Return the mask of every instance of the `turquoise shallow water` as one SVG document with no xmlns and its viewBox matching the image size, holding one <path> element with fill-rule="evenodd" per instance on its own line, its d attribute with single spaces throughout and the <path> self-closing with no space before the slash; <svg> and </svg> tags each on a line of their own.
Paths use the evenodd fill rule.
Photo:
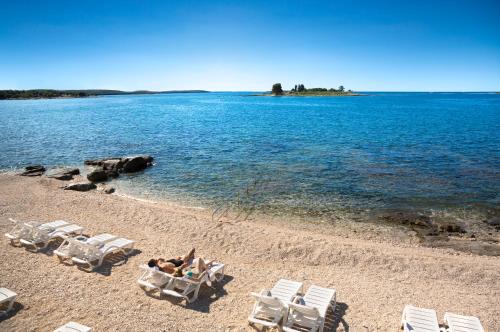
<svg viewBox="0 0 500 332">
<path fill-rule="evenodd" d="M 365 215 L 388 209 L 409 209 L 481 217 L 485 214 L 497 214 L 500 200 L 500 94 L 417 93 L 374 93 L 361 97 L 286 97 L 278 98 L 249 96 L 242 93 L 190 94 L 117 96 L 75 99 L 0 101 L 0 169 L 6 169 L 36 163 L 52 166 L 61 165 L 82 165 L 84 159 L 135 154 L 149 154 L 155 157 L 156 166 L 134 176 L 133 183 L 123 176 L 118 183 L 132 194 L 147 197 L 162 197 L 212 206 L 225 202 L 234 202 L 239 192 L 242 206 L 254 206 L 262 212 L 323 217 L 334 217 L 342 214 Z M 244 190 L 256 180 L 260 181 L 256 189 Z"/>
</svg>

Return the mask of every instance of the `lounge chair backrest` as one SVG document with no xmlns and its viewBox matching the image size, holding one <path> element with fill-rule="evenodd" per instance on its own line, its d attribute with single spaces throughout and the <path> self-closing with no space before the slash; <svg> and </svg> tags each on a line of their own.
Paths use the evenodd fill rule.
<svg viewBox="0 0 500 332">
<path fill-rule="evenodd" d="M 6 234 L 7 237 L 11 239 L 20 238 L 24 238 L 30 235 L 31 231 L 32 233 L 33 226 L 38 226 L 38 223 L 34 222 L 23 222 L 15 220 L 11 218 L 9 218 L 10 221 L 14 223 L 14 225 L 13 229 Z"/>
<path fill-rule="evenodd" d="M 485 332 L 478 318 L 473 316 L 467 316 L 459 315 L 451 313 L 445 313 L 444 318 L 445 322 L 447 323 L 449 327 L 448 332 Z"/>
<path fill-rule="evenodd" d="M 286 279 L 280 279 L 271 290 L 271 296 L 277 298 L 286 303 L 292 301 L 293 299 L 302 288 L 302 282 L 291 281 Z"/>
<path fill-rule="evenodd" d="M 303 299 L 306 306 L 316 308 L 320 312 L 322 316 L 324 316 L 329 306 L 335 301 L 336 293 L 334 289 L 325 288 L 314 285 L 311 285 L 304 296 Z"/>
<path fill-rule="evenodd" d="M 431 309 L 420 308 L 408 305 L 404 307 L 402 322 L 403 328 L 405 332 L 440 332 L 437 316 L 435 311 Z"/>
</svg>

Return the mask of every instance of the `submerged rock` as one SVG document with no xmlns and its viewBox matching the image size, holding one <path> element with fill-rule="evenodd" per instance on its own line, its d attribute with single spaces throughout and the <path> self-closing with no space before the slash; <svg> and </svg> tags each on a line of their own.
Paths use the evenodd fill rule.
<svg viewBox="0 0 500 332">
<path fill-rule="evenodd" d="M 69 185 L 64 188 L 64 190 L 85 191 L 87 191 L 95 189 L 98 187 L 93 183 L 90 182 L 86 183 L 77 183 Z"/>
<path fill-rule="evenodd" d="M 404 212 L 398 211 L 400 212 L 394 212 L 383 215 L 379 218 L 387 222 L 400 224 L 405 225 L 417 226 L 422 227 L 430 227 L 432 226 L 430 217 L 428 216 L 410 212 Z"/>
<path fill-rule="evenodd" d="M 500 217 L 494 217 L 486 220 L 484 220 L 484 224 L 485 223 L 490 226 L 495 227 L 497 230 L 500 229 Z"/>
<path fill-rule="evenodd" d="M 45 171 L 46 170 L 44 166 L 40 165 L 30 165 L 25 167 L 25 171 L 20 174 L 22 176 L 42 176 Z"/>
<path fill-rule="evenodd" d="M 466 233 L 465 229 L 460 225 L 456 223 L 448 222 L 441 222 L 443 223 L 438 223 L 437 227 L 440 232 L 457 233 Z"/>
</svg>

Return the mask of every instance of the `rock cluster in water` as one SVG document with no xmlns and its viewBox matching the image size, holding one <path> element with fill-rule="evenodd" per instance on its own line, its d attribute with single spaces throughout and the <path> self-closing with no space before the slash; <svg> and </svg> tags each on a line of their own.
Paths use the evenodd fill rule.
<svg viewBox="0 0 500 332">
<path fill-rule="evenodd" d="M 91 182 L 103 182 L 109 180 L 109 179 L 118 177 L 120 173 L 132 173 L 144 170 L 148 167 L 152 166 L 153 157 L 149 156 L 135 156 L 133 157 L 109 158 L 94 160 L 86 160 L 85 165 L 97 166 L 98 167 L 87 175 L 87 179 Z"/>
<path fill-rule="evenodd" d="M 132 173 L 141 171 L 152 165 L 153 157 L 149 156 L 134 156 L 130 157 L 122 157 L 108 158 L 93 160 L 85 160 L 85 165 L 95 166 L 94 170 L 87 174 L 87 178 L 88 182 L 84 182 L 72 183 L 64 187 L 64 190 L 87 191 L 97 189 L 96 183 L 103 182 L 118 177 L 120 173 Z M 66 168 L 49 175 L 46 177 L 64 181 L 73 180 L 74 176 L 80 174 L 79 168 Z M 40 165 L 31 165 L 26 167 L 24 171 L 18 175 L 25 176 L 40 176 L 44 174 L 46 170 L 44 166 Z M 108 188 L 104 187 L 103 192 L 109 194 L 113 193 L 115 189 L 111 187 Z"/>
</svg>

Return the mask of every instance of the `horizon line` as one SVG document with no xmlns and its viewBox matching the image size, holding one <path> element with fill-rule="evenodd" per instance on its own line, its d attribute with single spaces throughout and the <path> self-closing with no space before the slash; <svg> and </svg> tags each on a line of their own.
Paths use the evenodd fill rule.
<svg viewBox="0 0 500 332">
<path fill-rule="evenodd" d="M 218 90 L 196 89 L 180 89 L 158 90 L 139 89 L 129 90 L 125 90 L 113 88 L 85 88 L 81 89 L 67 88 L 62 89 L 50 88 L 37 88 L 17 89 L 13 89 L 9 88 L 7 89 L 0 89 L 0 91 L 18 91 L 41 90 L 70 91 L 89 91 L 96 90 L 109 91 L 132 92 L 149 92 L 160 93 L 164 92 L 187 91 L 201 91 L 214 93 L 235 92 L 267 92 L 271 89 L 259 90 Z M 371 93 L 382 92 L 407 93 L 499 93 L 500 89 L 498 90 L 427 90 L 357 90 L 349 89 L 355 92 L 367 92 Z M 290 91 L 285 89 L 284 91 Z"/>
</svg>

